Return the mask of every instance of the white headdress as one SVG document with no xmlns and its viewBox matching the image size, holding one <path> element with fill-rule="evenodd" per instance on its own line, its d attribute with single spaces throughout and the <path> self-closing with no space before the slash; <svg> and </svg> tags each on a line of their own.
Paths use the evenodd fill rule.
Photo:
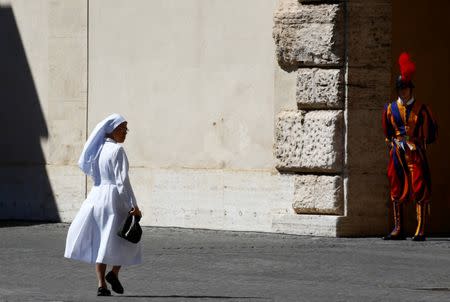
<svg viewBox="0 0 450 302">
<path fill-rule="evenodd" d="M 112 132 L 115 128 L 127 120 L 119 114 L 112 114 L 96 125 L 85 144 L 83 150 L 79 159 L 78 164 L 81 170 L 87 175 L 91 176 L 93 179 L 95 184 L 98 184 L 100 180 L 98 161 L 99 156 L 106 139 L 106 135 Z"/>
</svg>

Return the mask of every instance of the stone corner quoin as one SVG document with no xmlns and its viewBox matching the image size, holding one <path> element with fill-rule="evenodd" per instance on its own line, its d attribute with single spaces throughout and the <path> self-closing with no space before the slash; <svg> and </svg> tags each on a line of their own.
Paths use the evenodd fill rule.
<svg viewBox="0 0 450 302">
<path fill-rule="evenodd" d="M 342 170 L 342 165 L 344 148 L 343 143 L 343 110 L 321 110 L 319 111 L 284 111 L 278 114 L 276 122 L 274 154 L 276 159 L 276 168 L 280 171 L 310 172 L 315 173 L 340 173 Z"/>
<path fill-rule="evenodd" d="M 301 3 L 297 0 L 281 0 L 274 15 L 274 23 L 273 36 L 276 46 L 276 53 L 278 62 L 281 68 L 287 71 L 292 71 L 302 67 L 320 66 L 323 67 L 339 67 L 343 65 L 344 59 L 344 15 L 343 4 L 338 2 L 334 3 L 318 4 L 318 1 L 314 1 L 314 5 Z"/>
<path fill-rule="evenodd" d="M 297 175 L 294 180 L 295 186 L 294 199 L 293 208 L 297 214 L 323 214 L 342 215 L 344 206 L 343 205 L 342 177 L 336 175 L 332 176 L 322 175 Z"/>
<path fill-rule="evenodd" d="M 344 76 L 343 69 L 331 69 L 309 68 L 300 68 L 297 73 L 296 92 L 296 97 L 298 108 L 303 109 L 344 109 Z"/>
</svg>

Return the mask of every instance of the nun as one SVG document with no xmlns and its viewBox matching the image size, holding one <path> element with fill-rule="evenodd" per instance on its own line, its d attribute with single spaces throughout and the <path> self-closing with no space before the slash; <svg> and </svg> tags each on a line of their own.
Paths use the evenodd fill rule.
<svg viewBox="0 0 450 302">
<path fill-rule="evenodd" d="M 112 114 L 95 126 L 84 147 L 78 163 L 82 171 L 93 178 L 93 186 L 69 228 L 67 236 L 64 257 L 95 264 L 98 281 L 97 296 L 110 296 L 111 292 L 108 288 L 106 282 L 110 283 L 113 291 L 122 295 L 124 291 L 118 277 L 121 266 L 135 265 L 142 263 L 141 243 L 134 244 L 116 235 L 129 214 L 141 216 L 128 176 L 129 163 L 123 147 L 121 145 L 124 141 L 128 132 L 126 120 L 121 115 Z M 111 270 L 106 274 L 107 265 L 112 266 Z"/>
</svg>

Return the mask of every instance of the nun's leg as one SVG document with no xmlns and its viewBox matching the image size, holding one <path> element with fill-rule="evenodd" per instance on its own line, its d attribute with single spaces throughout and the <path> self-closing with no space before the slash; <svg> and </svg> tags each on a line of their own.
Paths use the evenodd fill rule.
<svg viewBox="0 0 450 302">
<path fill-rule="evenodd" d="M 112 271 L 113 272 L 114 272 L 117 277 L 118 277 L 120 269 L 121 269 L 121 266 L 113 266 Z"/>
<path fill-rule="evenodd" d="M 98 280 L 98 287 L 107 288 L 107 286 L 105 278 L 105 274 L 107 265 L 102 263 L 96 263 L 96 272 Z"/>
</svg>

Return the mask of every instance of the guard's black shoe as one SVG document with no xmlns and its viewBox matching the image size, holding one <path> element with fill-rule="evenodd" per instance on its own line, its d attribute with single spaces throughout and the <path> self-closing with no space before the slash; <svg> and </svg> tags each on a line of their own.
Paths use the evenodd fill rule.
<svg viewBox="0 0 450 302">
<path fill-rule="evenodd" d="M 381 238 L 384 240 L 406 240 L 406 236 L 404 234 L 400 234 L 396 235 L 388 234 L 388 235 Z"/>
<path fill-rule="evenodd" d="M 123 294 L 124 293 L 124 289 L 121 284 L 119 280 L 115 274 L 111 271 L 107 273 L 107 274 L 105 277 L 106 281 L 111 284 L 112 290 L 117 293 L 119 294 Z"/>
<path fill-rule="evenodd" d="M 97 296 L 111 296 L 111 291 L 104 287 L 99 287 L 97 292 Z"/>
<path fill-rule="evenodd" d="M 416 235 L 412 237 L 412 241 L 425 241 L 426 239 L 425 235 Z"/>
</svg>

